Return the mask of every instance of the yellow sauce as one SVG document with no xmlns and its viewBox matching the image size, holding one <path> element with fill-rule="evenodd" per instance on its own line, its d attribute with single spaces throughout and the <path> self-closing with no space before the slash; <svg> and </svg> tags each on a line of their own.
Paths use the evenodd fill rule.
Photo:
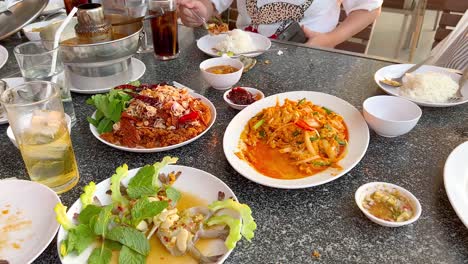
<svg viewBox="0 0 468 264">
<path fill-rule="evenodd" d="M 239 70 L 238 68 L 233 67 L 229 65 L 218 65 L 220 66 L 215 66 L 207 68 L 206 71 L 210 73 L 217 74 L 226 74 L 233 73 Z"/>
<path fill-rule="evenodd" d="M 150 240 L 150 247 L 151 249 L 146 261 L 146 263 L 151 264 L 159 263 L 170 264 L 197 264 L 198 262 L 189 255 L 181 256 L 176 257 L 171 255 L 166 249 L 155 234 Z M 176 206 L 179 211 L 185 210 L 185 209 L 197 206 L 207 206 L 208 202 L 193 195 L 185 192 L 181 192 L 181 198 Z M 203 254 L 208 255 L 216 255 L 217 252 L 212 250 L 215 248 L 219 248 L 221 244 L 224 244 L 224 241 L 219 239 L 200 239 L 196 244 L 196 246 Z M 111 262 L 113 264 L 118 264 L 118 251 L 114 251 L 113 256 Z"/>
</svg>

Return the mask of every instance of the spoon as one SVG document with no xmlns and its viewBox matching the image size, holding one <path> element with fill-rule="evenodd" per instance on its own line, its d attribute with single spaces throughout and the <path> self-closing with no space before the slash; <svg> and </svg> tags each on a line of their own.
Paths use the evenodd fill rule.
<svg viewBox="0 0 468 264">
<path fill-rule="evenodd" d="M 196 16 L 203 24 L 203 26 L 207 31 L 209 28 L 209 27 L 205 19 L 206 18 L 204 18 L 197 13 L 192 9 L 189 9 L 195 17 Z"/>
<path fill-rule="evenodd" d="M 413 72 L 419 68 L 432 58 L 432 56 L 429 56 L 429 57 L 425 59 L 419 63 L 413 66 L 403 73 L 400 77 L 394 78 L 386 78 L 379 80 L 379 82 L 393 87 L 398 87 L 402 86 L 402 80 L 405 75 L 405 74 Z"/>
<path fill-rule="evenodd" d="M 448 102 L 454 102 L 458 101 L 463 98 L 463 95 L 461 94 L 461 90 L 468 79 L 468 68 L 466 68 L 463 72 L 461 77 L 460 78 L 459 82 L 459 86 L 454 96 L 449 98 Z"/>
<path fill-rule="evenodd" d="M 220 55 L 225 54 L 229 56 L 249 55 L 250 55 L 258 53 L 268 52 L 275 51 L 281 51 L 287 48 L 277 49 L 266 49 L 268 50 L 263 49 L 246 52 L 237 53 L 231 52 L 225 52 L 213 47 L 212 49 L 214 52 L 220 53 Z"/>
</svg>

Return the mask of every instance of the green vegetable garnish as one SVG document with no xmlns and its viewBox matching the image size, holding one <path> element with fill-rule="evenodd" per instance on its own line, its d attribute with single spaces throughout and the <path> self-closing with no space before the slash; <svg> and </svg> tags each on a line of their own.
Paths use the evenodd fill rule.
<svg viewBox="0 0 468 264">
<path fill-rule="evenodd" d="M 253 129 L 256 130 L 262 126 L 265 121 L 266 120 L 262 119 L 258 121 L 254 124 Z"/>
<path fill-rule="evenodd" d="M 228 208 L 237 211 L 241 215 L 242 221 L 242 228 L 241 233 L 249 242 L 254 236 L 254 231 L 256 230 L 257 226 L 252 216 L 252 211 L 248 205 L 237 202 L 232 199 L 228 199 L 221 201 L 216 201 L 208 206 L 210 210 L 216 211 L 224 208 Z"/>
<path fill-rule="evenodd" d="M 206 224 L 209 226 L 223 224 L 229 226 L 229 233 L 227 238 L 226 239 L 225 244 L 226 246 L 229 250 L 234 249 L 238 241 L 242 238 L 241 233 L 241 227 L 242 225 L 240 220 L 227 215 L 221 215 L 219 216 L 214 216 L 209 219 Z"/>
<path fill-rule="evenodd" d="M 168 202 L 166 201 L 158 201 L 150 202 L 147 197 L 140 199 L 134 204 L 134 205 L 131 210 L 132 222 L 135 227 L 143 220 L 154 217 L 155 216 L 162 212 L 164 209 L 168 207 Z"/>
<path fill-rule="evenodd" d="M 56 219 L 58 223 L 62 225 L 62 226 L 65 230 L 69 230 L 76 227 L 68 217 L 66 213 L 67 207 L 62 204 L 63 203 L 58 203 L 54 208 L 54 210 L 56 214 Z"/>
<path fill-rule="evenodd" d="M 111 177 L 111 193 L 112 191 L 111 197 L 113 202 L 115 203 L 119 203 L 124 205 L 128 204 L 128 200 L 124 197 L 122 195 L 120 191 L 120 186 L 122 179 L 126 177 L 128 173 L 128 168 L 127 164 L 124 164 L 116 169 L 116 173 Z"/>
<path fill-rule="evenodd" d="M 330 162 L 320 161 L 316 161 L 312 162 L 313 165 L 318 166 L 330 166 L 331 164 Z"/>
<path fill-rule="evenodd" d="M 95 183 L 92 181 L 82 189 L 85 191 L 80 195 L 80 198 L 82 205 L 83 208 L 86 208 L 88 205 L 93 203 L 93 198 L 96 187 Z"/>
<path fill-rule="evenodd" d="M 298 101 L 297 106 L 298 106 L 305 102 L 306 100 L 306 98 L 302 98 L 302 99 Z"/>
<path fill-rule="evenodd" d="M 335 134 L 335 139 L 338 143 L 340 145 L 345 145 L 348 143 L 346 141 L 340 138 L 336 135 Z"/>
<path fill-rule="evenodd" d="M 149 242 L 146 238 L 144 234 L 136 229 L 129 227 L 122 226 L 118 226 L 111 229 L 108 234 L 107 238 L 114 241 L 120 242 L 121 244 L 130 248 L 142 255 L 147 256 L 149 252 L 150 248 Z"/>
<path fill-rule="evenodd" d="M 310 137 L 310 141 L 312 142 L 317 140 L 321 137 L 317 136 L 312 136 L 314 137 Z"/>
<path fill-rule="evenodd" d="M 95 126 L 99 134 L 112 131 L 112 125 L 119 121 L 122 113 L 126 107 L 127 102 L 133 98 L 129 94 L 122 90 L 118 89 L 113 90 L 106 94 L 100 94 L 94 95 L 86 101 L 87 104 L 92 105 L 96 107 L 96 113 L 94 118 L 89 117 L 87 118 L 88 122 Z"/>
<path fill-rule="evenodd" d="M 171 201 L 172 206 L 175 206 L 179 200 L 180 200 L 181 196 L 180 192 L 178 191 L 174 188 L 169 186 L 169 187 L 166 188 L 166 195 Z"/>
<path fill-rule="evenodd" d="M 325 110 L 326 113 L 329 114 L 333 113 L 333 111 L 327 108 L 322 106 L 322 109 Z"/>
<path fill-rule="evenodd" d="M 262 138 L 266 137 L 266 132 L 264 130 L 260 130 L 259 133 L 260 137 Z"/>
<path fill-rule="evenodd" d="M 301 131 L 299 130 L 295 130 L 292 135 L 295 137 L 301 134 Z"/>
</svg>

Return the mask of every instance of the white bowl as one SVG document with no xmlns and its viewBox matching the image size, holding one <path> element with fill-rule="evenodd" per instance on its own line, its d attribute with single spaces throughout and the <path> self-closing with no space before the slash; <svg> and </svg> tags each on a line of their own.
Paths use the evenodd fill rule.
<svg viewBox="0 0 468 264">
<path fill-rule="evenodd" d="M 418 220 L 421 214 L 422 210 L 419 200 L 409 191 L 399 186 L 390 183 L 380 182 L 372 182 L 363 185 L 356 190 L 355 197 L 355 201 L 358 206 L 363 213 L 373 222 L 383 226 L 390 227 L 398 227 L 410 224 Z M 365 198 L 368 194 L 371 194 L 378 190 L 386 190 L 388 191 L 397 190 L 400 194 L 409 199 L 414 211 L 414 214 L 412 218 L 406 221 L 400 222 L 393 222 L 384 220 L 374 216 L 368 210 L 363 207 L 363 202 Z"/>
<path fill-rule="evenodd" d="M 7 131 L 7 135 L 10 140 L 14 146 L 18 148 L 18 146 L 14 135 L 11 127 L 12 126 L 8 126 Z M 65 114 L 65 118 L 67 123 L 67 126 L 70 133 L 71 131 L 71 119 L 69 115 Z"/>
<path fill-rule="evenodd" d="M 41 40 L 40 35 L 40 31 L 38 31 L 34 32 L 33 29 L 38 29 L 43 28 L 49 25 L 55 21 L 49 20 L 51 21 L 44 21 L 40 22 L 32 23 L 24 27 L 23 26 L 23 31 L 27 38 L 31 41 L 39 41 Z"/>
<path fill-rule="evenodd" d="M 406 99 L 398 97 L 382 95 L 383 96 L 376 96 L 366 99 L 363 104 L 363 112 L 365 120 L 376 133 L 384 137 L 396 137 L 407 133 L 413 129 L 419 120 L 422 114 L 422 111 L 418 105 Z"/>
<path fill-rule="evenodd" d="M 227 96 L 232 89 L 228 89 L 224 94 L 223 97 L 226 103 L 231 107 L 237 110 L 241 110 L 248 106 L 249 105 L 242 105 L 233 103 Z M 254 88 L 248 87 L 240 87 L 246 90 L 252 94 L 256 100 L 257 101 L 262 99 L 266 96 L 259 90 Z"/>
<path fill-rule="evenodd" d="M 234 85 L 240 80 L 244 66 L 242 62 L 237 59 L 226 57 L 220 57 L 218 58 L 214 58 L 208 59 L 204 61 L 200 64 L 200 70 L 204 79 L 214 88 L 220 90 L 224 90 L 228 89 Z M 207 72 L 206 69 L 215 66 L 219 66 L 222 65 L 227 65 L 240 69 L 234 73 L 222 74 L 216 74 Z"/>
</svg>

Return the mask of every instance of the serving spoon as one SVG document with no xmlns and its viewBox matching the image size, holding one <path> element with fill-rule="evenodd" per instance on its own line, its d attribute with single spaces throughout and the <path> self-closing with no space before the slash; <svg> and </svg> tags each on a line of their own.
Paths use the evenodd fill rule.
<svg viewBox="0 0 468 264">
<path fill-rule="evenodd" d="M 394 87 L 401 87 L 402 85 L 402 80 L 404 76 L 408 73 L 410 73 L 415 71 L 418 69 L 428 61 L 433 58 L 433 56 L 429 56 L 429 57 L 420 62 L 421 63 L 416 64 L 403 73 L 400 77 L 394 78 L 386 78 L 379 80 L 380 83 L 388 85 Z"/>
</svg>

